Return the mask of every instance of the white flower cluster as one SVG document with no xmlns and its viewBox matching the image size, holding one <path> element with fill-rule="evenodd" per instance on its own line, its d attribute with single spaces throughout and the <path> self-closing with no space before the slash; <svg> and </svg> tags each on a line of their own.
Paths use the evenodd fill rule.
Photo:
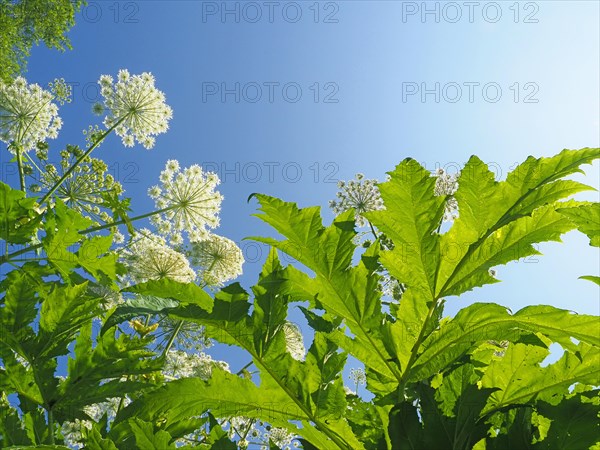
<svg viewBox="0 0 600 450">
<path fill-rule="evenodd" d="M 142 283 L 151 280 L 158 280 L 166 278 L 183 283 L 189 283 L 194 281 L 197 276 L 196 272 L 191 268 L 188 260 L 185 255 L 171 248 L 162 237 L 152 234 L 150 230 L 146 229 L 142 229 L 133 239 L 132 243 L 125 249 L 122 252 L 124 260 L 129 269 L 129 277 L 133 283 Z"/>
<path fill-rule="evenodd" d="M 39 180 L 40 182 L 39 189 L 47 191 L 52 189 L 69 170 L 69 175 L 63 180 L 54 194 L 70 207 L 93 219 L 97 223 L 98 218 L 107 223 L 111 218 L 106 209 L 101 207 L 103 203 L 103 194 L 112 193 L 119 196 L 123 191 L 123 187 L 108 171 L 108 166 L 103 160 L 87 157 L 72 170 L 77 160 L 82 156 L 83 152 L 79 147 L 67 145 L 67 149 L 60 151 L 61 159 L 59 164 L 45 164 L 45 171 L 41 173 Z M 37 152 L 41 163 L 45 163 L 47 156 Z M 32 185 L 30 188 L 39 185 Z"/>
<path fill-rule="evenodd" d="M 197 377 L 207 381 L 211 377 L 213 368 L 218 367 L 226 371 L 230 371 L 229 366 L 227 362 L 212 359 L 212 357 L 202 352 L 191 354 L 183 351 L 171 349 L 167 353 L 163 374 L 169 377 L 176 378 Z"/>
<path fill-rule="evenodd" d="M 192 242 L 189 255 L 193 264 L 199 266 L 202 270 L 201 276 L 204 283 L 209 286 L 221 286 L 226 282 L 235 278 L 242 274 L 242 267 L 244 260 L 241 249 L 230 239 L 213 234 L 210 234 L 207 238 L 199 242 Z"/>
<path fill-rule="evenodd" d="M 49 138 L 54 139 L 58 136 L 58 132 L 62 126 L 62 121 L 58 114 L 58 106 L 52 102 L 55 97 L 52 93 L 43 89 L 37 84 L 28 85 L 26 79 L 18 77 L 10 84 L 5 84 L 0 81 L 0 141 L 7 143 L 11 152 L 16 153 L 14 145 L 18 146 L 25 152 L 36 148 L 37 144 L 45 141 Z"/>
<path fill-rule="evenodd" d="M 167 131 L 169 121 L 172 117 L 172 110 L 165 102 L 165 95 L 154 86 L 155 80 L 152 74 L 146 72 L 139 75 L 130 75 L 127 70 L 120 70 L 116 84 L 110 75 L 101 75 L 99 82 L 101 89 L 101 93 L 104 98 L 104 105 L 109 112 L 104 121 L 104 125 L 109 128 L 119 123 L 115 130 L 116 134 L 122 138 L 123 144 L 127 147 L 132 147 L 136 141 L 141 144 L 147 149 L 153 148 L 155 141 L 154 136 Z"/>
<path fill-rule="evenodd" d="M 289 433 L 286 429 L 282 428 L 272 428 L 264 435 L 267 442 L 270 440 L 278 447 L 282 449 L 289 450 L 293 441 L 293 446 L 297 448 L 298 444 L 294 439 L 296 438 L 295 433 Z"/>
<path fill-rule="evenodd" d="M 170 236 L 171 242 L 177 245 L 182 242 L 181 233 L 185 231 L 189 236 L 190 241 L 195 242 L 208 238 L 207 228 L 215 228 L 220 224 L 218 215 L 223 196 L 214 190 L 220 181 L 217 175 L 211 172 L 204 172 L 198 164 L 181 170 L 177 160 L 169 160 L 160 176 L 161 186 L 157 185 L 149 189 L 148 193 L 151 198 L 155 200 L 156 207 L 163 212 L 153 217 L 153 222 L 161 235 Z"/>
<path fill-rule="evenodd" d="M 396 278 L 392 277 L 389 273 L 385 272 L 382 275 L 379 281 L 379 286 L 383 296 L 391 298 L 395 300 L 400 300 L 402 296 L 403 292 L 403 286 Z"/>
<path fill-rule="evenodd" d="M 367 380 L 365 371 L 361 368 L 352 368 L 354 369 L 350 369 L 350 373 L 349 377 L 355 384 L 357 388 L 360 385 L 365 385 Z"/>
<path fill-rule="evenodd" d="M 446 195 L 450 196 L 446 202 L 444 216 L 444 220 L 448 221 L 456 219 L 458 216 L 458 204 L 455 198 L 451 196 L 458 190 L 458 181 L 459 173 L 454 175 L 449 174 L 443 169 L 440 168 L 436 170 L 436 182 L 434 190 L 434 195 L 439 196 Z"/>
<path fill-rule="evenodd" d="M 131 401 L 127 396 L 123 400 L 120 398 L 111 398 L 104 402 L 85 406 L 82 410 L 96 423 L 106 414 L 109 422 L 115 419 L 119 404 L 123 401 L 123 407 L 127 406 Z M 88 420 L 75 419 L 75 421 L 65 421 L 62 425 L 61 432 L 68 447 L 78 449 L 83 448 L 83 429 L 92 430 L 92 422 Z"/>
<path fill-rule="evenodd" d="M 294 359 L 299 361 L 303 361 L 305 357 L 305 348 L 302 334 L 298 326 L 290 322 L 285 322 L 283 326 L 283 331 L 286 341 L 286 349 Z"/>
<path fill-rule="evenodd" d="M 244 449 L 249 448 L 250 444 L 261 445 L 261 450 L 266 450 L 270 448 L 270 441 L 279 448 L 286 450 L 291 450 L 292 447 L 297 448 L 299 444 L 294 433 L 290 433 L 284 428 L 271 427 L 263 422 L 248 417 L 238 416 L 230 419 L 229 424 L 228 437 L 232 440 L 236 439 L 236 435 L 244 438 L 238 441 L 239 448 Z M 265 429 L 264 433 L 261 429 Z"/>
<path fill-rule="evenodd" d="M 353 208 L 356 214 L 355 219 L 359 226 L 364 226 L 368 223 L 362 214 L 371 211 L 384 209 L 384 205 L 377 187 L 377 180 L 373 179 L 365 179 L 363 174 L 357 173 L 354 179 L 347 182 L 339 180 L 338 185 L 339 190 L 336 194 L 339 199 L 330 201 L 329 205 L 336 215 Z"/>
<path fill-rule="evenodd" d="M 101 285 L 88 285 L 88 293 L 95 296 L 100 299 L 100 303 L 103 309 L 107 311 L 125 302 L 120 292 Z"/>
</svg>

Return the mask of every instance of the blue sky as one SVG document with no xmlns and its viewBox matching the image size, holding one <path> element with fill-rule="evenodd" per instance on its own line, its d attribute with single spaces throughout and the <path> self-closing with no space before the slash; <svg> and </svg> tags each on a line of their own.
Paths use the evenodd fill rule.
<svg viewBox="0 0 600 450">
<path fill-rule="evenodd" d="M 298 202 L 301 206 L 322 205 L 327 222 L 332 218 L 326 203 L 335 197 L 337 179 L 350 179 L 357 171 L 378 179 L 409 155 L 432 169 L 443 166 L 453 171 L 474 153 L 498 171 L 500 178 L 529 155 L 552 155 L 563 149 L 599 145 L 599 3 L 594 1 L 480 2 L 471 7 L 463 2 L 426 2 L 358 1 L 314 2 L 89 1 L 69 36 L 75 50 L 62 53 L 36 47 L 29 61 L 28 81 L 44 84 L 59 76 L 74 85 L 74 102 L 62 108 L 63 131 L 54 149 L 76 137 L 82 142 L 81 130 L 100 121 L 91 114 L 91 105 L 99 98 L 95 83 L 100 74 L 115 74 L 124 67 L 134 73 L 152 71 L 175 114 L 168 133 L 159 137 L 154 150 L 126 149 L 114 138 L 94 154 L 107 160 L 133 200 L 135 213 L 147 212 L 153 205 L 145 192 L 156 180 L 167 159 L 178 159 L 184 165 L 198 163 L 217 172 L 222 178 L 221 192 L 225 195 L 219 233 L 240 242 L 245 236 L 270 234 L 270 229 L 253 216 L 257 203 L 245 201 L 250 193 L 261 192 Z M 600 307 L 597 286 L 576 277 L 600 272 L 598 253 L 584 237 L 572 232 L 564 238 L 565 244 L 543 244 L 540 249 L 545 255 L 498 268 L 502 283 L 480 289 L 447 303 L 450 315 L 472 301 L 493 301 L 517 310 L 527 304 L 543 303 L 596 315 Z M 241 281 L 247 288 L 254 282 L 261 264 L 249 261 Z M 586 183 L 599 187 L 599 165 L 587 166 Z M 240 243 L 248 260 L 256 260 L 256 245 Z M 597 192 L 581 197 L 598 201 Z"/>
</svg>

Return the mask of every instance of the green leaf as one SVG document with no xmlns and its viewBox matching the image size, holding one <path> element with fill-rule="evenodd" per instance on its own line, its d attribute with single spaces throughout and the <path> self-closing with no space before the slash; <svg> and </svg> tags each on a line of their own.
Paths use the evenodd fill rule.
<svg viewBox="0 0 600 450">
<path fill-rule="evenodd" d="M 77 253 L 78 260 L 81 266 L 97 279 L 102 279 L 103 275 L 107 277 L 110 281 L 117 279 L 117 265 L 118 255 L 114 253 L 105 254 L 109 251 L 113 241 L 112 235 L 108 236 L 94 236 L 84 241 Z"/>
<path fill-rule="evenodd" d="M 9 272 L 0 283 L 0 288 L 4 293 L 4 298 L 0 300 L 4 304 L 0 309 L 0 356 L 4 345 L 23 355 L 22 343 L 33 339 L 33 329 L 29 326 L 37 315 L 36 303 L 41 300 L 38 295 L 46 295 L 51 286 L 50 282 L 46 284 L 41 278 L 53 273 L 46 268 L 35 263 L 25 263 L 20 269 Z"/>
<path fill-rule="evenodd" d="M 109 439 L 103 438 L 101 434 L 97 428 L 98 424 L 93 424 L 92 430 L 88 431 L 84 427 L 82 431 L 85 437 L 85 443 L 84 450 L 118 450 L 114 442 Z"/>
<path fill-rule="evenodd" d="M 155 432 L 153 424 L 143 421 L 136 417 L 133 417 L 124 424 L 126 428 L 130 436 L 122 440 L 122 444 L 127 448 L 137 448 L 151 450 L 168 450 L 177 448 L 174 444 L 169 442 L 172 440 L 171 436 L 168 432 L 161 430 Z"/>
<path fill-rule="evenodd" d="M 423 430 L 417 414 L 417 409 L 412 405 L 403 402 L 397 405 L 391 410 L 389 420 L 389 427 L 388 431 L 392 446 L 392 449 L 407 450 L 419 450 L 423 448 Z"/>
<path fill-rule="evenodd" d="M 126 292 L 133 292 L 139 294 L 164 298 L 171 298 L 186 304 L 196 305 L 205 310 L 211 312 L 213 305 L 213 301 L 209 294 L 205 292 L 202 288 L 192 283 L 182 283 L 169 279 L 162 279 L 160 280 L 154 280 L 128 287 L 122 290 Z"/>
<path fill-rule="evenodd" d="M 381 310 L 380 293 L 378 287 L 378 276 L 369 262 L 376 254 L 378 246 L 372 246 L 356 267 L 350 267 L 355 246 L 352 240 L 354 236 L 354 215 L 352 211 L 341 214 L 328 228 L 322 225 L 318 208 L 298 209 L 295 203 L 288 203 L 265 195 L 255 194 L 261 205 L 262 214 L 256 215 L 289 239 L 280 241 L 270 238 L 251 238 L 271 245 L 283 251 L 305 265 L 316 274 L 314 279 L 290 265 L 286 270 L 286 291 L 296 300 L 308 300 L 315 307 L 323 308 L 333 316 L 343 317 L 354 338 L 349 338 L 342 332 L 334 332 L 330 337 L 334 342 L 363 361 L 367 367 L 380 374 L 386 391 L 393 390 L 393 383 L 400 378 L 399 369 L 385 345 L 381 327 L 385 317 Z"/>
<path fill-rule="evenodd" d="M 416 380 L 427 378 L 457 360 L 471 349 L 488 340 L 506 340 L 516 341 L 524 334 L 538 332 L 559 343 L 564 347 L 576 352 L 579 348 L 571 341 L 571 337 L 600 348 L 600 329 L 597 317 L 577 314 L 549 306 L 538 305 L 525 307 L 513 315 L 504 307 L 490 303 L 476 303 L 463 309 L 452 319 L 443 325 L 423 342 L 422 350 L 415 362 L 410 378 Z"/>
<path fill-rule="evenodd" d="M 496 182 L 492 173 L 480 159 L 473 156 L 465 166 L 458 181 L 459 187 L 454 195 L 458 203 L 459 217 L 447 233 L 442 236 L 440 247 L 442 256 L 436 293 L 439 297 L 459 294 L 483 284 L 497 282 L 487 272 L 489 268 L 522 257 L 538 253 L 531 244 L 551 240 L 558 240 L 559 235 L 573 228 L 559 219 L 554 211 L 555 202 L 576 192 L 590 188 L 582 184 L 559 179 L 576 172 L 581 172 L 579 165 L 589 163 L 600 156 L 600 149 L 583 149 L 579 150 L 566 150 L 551 158 L 530 158 L 509 173 L 505 182 Z"/>
<path fill-rule="evenodd" d="M 52 215 L 50 213 L 44 226 L 46 234 L 42 240 L 43 247 L 46 252 L 49 262 L 62 274 L 65 279 L 68 279 L 70 272 L 76 268 L 80 259 L 67 248 L 78 243 L 84 238 L 79 232 L 91 226 L 93 223 L 91 219 L 85 218 L 78 212 L 69 208 L 58 198 Z"/>
<path fill-rule="evenodd" d="M 60 396 L 56 401 L 54 408 L 60 419 L 64 413 L 67 417 L 75 411 L 80 411 L 86 405 L 102 402 L 111 397 L 121 397 L 125 391 L 130 394 L 145 388 L 155 386 L 151 378 L 145 381 L 143 375 L 150 375 L 162 369 L 163 361 L 159 359 L 154 359 L 155 353 L 147 348 L 152 338 L 143 338 L 121 334 L 116 338 L 116 332 L 108 332 L 97 337 L 95 347 L 93 343 L 91 323 L 80 329 L 80 334 L 77 339 L 73 357 L 68 360 L 68 375 L 66 379 L 60 386 Z M 122 378 L 139 374 L 138 381 L 122 380 Z"/>
<path fill-rule="evenodd" d="M 555 406 L 545 402 L 538 402 L 537 407 L 538 412 L 552 421 L 547 437 L 542 441 L 533 447 L 537 449 L 554 449 L 587 450 L 595 444 L 600 443 L 600 424 L 598 420 L 599 406 L 590 402 L 582 402 L 583 396 L 578 395 L 567 399 Z M 598 395 L 597 389 L 594 395 Z"/>
<path fill-rule="evenodd" d="M 0 447 L 5 448 L 15 445 L 31 445 L 32 441 L 29 439 L 16 409 L 9 406 L 3 405 L 2 409 L 0 412 Z M 1 401 L 7 401 L 3 397 Z"/>
<path fill-rule="evenodd" d="M 600 277 L 588 275 L 589 276 L 583 276 L 580 277 L 578 278 L 590 281 L 591 281 L 599 285 L 600 285 Z"/>
<path fill-rule="evenodd" d="M 438 267 L 440 263 L 440 237 L 435 231 L 438 227 L 444 212 L 445 198 L 434 196 L 435 178 L 413 159 L 406 159 L 390 174 L 390 180 L 378 186 L 385 205 L 385 210 L 368 212 L 365 216 L 394 243 L 394 250 L 382 252 L 381 262 L 394 277 L 431 301 L 434 297 Z"/>
<path fill-rule="evenodd" d="M 345 396 L 340 373 L 345 358 L 344 354 L 337 354 L 337 348 L 324 336 L 317 333 L 313 344 L 304 362 L 293 359 L 288 352 L 284 327 L 288 304 L 297 294 L 296 286 L 292 280 L 294 272 L 291 267 L 282 269 L 274 249 L 269 255 L 253 291 L 255 295 L 252 314 L 248 315 L 250 308 L 247 294 L 238 286 L 229 286 L 216 295 L 214 308 L 211 314 L 191 306 L 176 308 L 169 312 L 169 316 L 196 321 L 205 326 L 208 334 L 226 344 L 237 345 L 249 352 L 255 365 L 260 370 L 260 387 L 254 395 L 264 396 L 263 403 L 281 399 L 276 402 L 298 411 L 302 425 L 302 436 L 319 448 L 361 448 L 361 444 L 355 438 L 348 424 L 340 414 L 346 409 Z M 291 427 L 282 422 L 279 426 Z"/>
<path fill-rule="evenodd" d="M 556 362 L 545 367 L 539 365 L 550 352 L 545 348 L 523 344 L 511 344 L 501 359 L 492 361 L 481 380 L 482 387 L 500 388 L 491 395 L 483 414 L 512 405 L 530 404 L 535 401 L 542 400 L 554 405 L 558 404 L 569 393 L 568 388 L 575 383 L 582 383 L 592 385 L 600 385 L 600 349 L 582 342 L 578 346 L 578 352 L 574 354 L 568 351 Z"/>
<path fill-rule="evenodd" d="M 35 213 L 36 198 L 26 198 L 25 193 L 19 190 L 13 189 L 7 184 L 0 182 L 0 238 L 12 244 L 26 244 L 30 242 L 32 235 L 38 227 L 42 217 Z"/>
<path fill-rule="evenodd" d="M 128 299 L 125 304 L 118 306 L 105 321 L 101 330 L 102 335 L 108 330 L 118 324 L 135 317 L 149 314 L 153 315 L 167 312 L 169 309 L 177 307 L 180 304 L 176 301 L 171 299 L 152 296 L 139 295 L 132 299 Z"/>
<path fill-rule="evenodd" d="M 200 415 L 208 411 L 217 417 L 243 416 L 260 418 L 276 426 L 289 427 L 288 420 L 301 420 L 305 418 L 303 412 L 278 390 L 268 394 L 260 389 L 250 381 L 216 368 L 212 372 L 212 377 L 206 381 L 198 378 L 186 378 L 173 381 L 147 394 L 139 401 L 134 401 L 116 416 L 115 425 L 134 417 L 154 424 L 158 419 L 164 428 L 192 416 Z M 108 434 L 115 437 L 116 427 Z"/>
<path fill-rule="evenodd" d="M 38 357 L 50 358 L 68 353 L 67 347 L 82 326 L 86 323 L 90 323 L 92 318 L 99 312 L 98 299 L 88 295 L 87 282 L 73 286 L 65 286 L 55 285 L 54 289 L 45 297 L 42 303 L 40 319 L 40 330 L 38 336 L 38 345 L 36 351 Z"/>
<path fill-rule="evenodd" d="M 445 281 L 439 292 L 439 297 L 454 295 L 459 295 L 475 287 L 497 282 L 488 272 L 490 268 L 527 256 L 542 254 L 534 247 L 535 243 L 550 241 L 561 242 L 560 236 L 574 228 L 573 224 L 562 215 L 555 211 L 556 205 L 548 205 L 536 209 L 531 215 L 515 219 L 506 225 L 486 234 L 484 240 L 481 239 L 470 245 L 464 255 L 459 258 L 455 258 L 454 254 L 450 257 L 452 270 L 440 269 L 440 280 Z M 447 241 L 454 238 L 448 237 L 450 232 L 444 236 L 444 240 L 447 245 L 452 245 Z"/>
<path fill-rule="evenodd" d="M 237 445 L 230 440 L 227 432 L 222 429 L 218 422 L 213 415 L 209 413 L 209 418 L 210 432 L 206 440 L 206 444 L 212 446 L 209 448 L 216 450 L 220 449 L 225 450 L 237 450 Z"/>
<path fill-rule="evenodd" d="M 562 208 L 558 210 L 558 212 L 567 216 L 570 220 L 574 222 L 579 230 L 590 238 L 590 246 L 600 247 L 600 203 L 593 203 L 571 208 Z"/>
</svg>

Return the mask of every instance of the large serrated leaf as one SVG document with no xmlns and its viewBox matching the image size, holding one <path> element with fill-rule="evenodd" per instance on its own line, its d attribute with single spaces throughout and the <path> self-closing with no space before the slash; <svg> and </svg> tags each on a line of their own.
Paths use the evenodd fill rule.
<svg viewBox="0 0 600 450">
<path fill-rule="evenodd" d="M 492 361 L 481 381 L 483 387 L 500 389 L 491 395 L 483 412 L 484 414 L 510 406 L 528 404 L 532 402 L 542 400 L 556 406 L 569 392 L 568 388 L 575 383 L 581 383 L 591 385 L 600 385 L 600 348 L 583 343 L 578 344 L 578 353 L 565 352 L 561 359 L 554 363 L 542 368 L 540 364 L 550 352 L 542 347 L 517 343 L 510 345 L 502 359 Z"/>
</svg>

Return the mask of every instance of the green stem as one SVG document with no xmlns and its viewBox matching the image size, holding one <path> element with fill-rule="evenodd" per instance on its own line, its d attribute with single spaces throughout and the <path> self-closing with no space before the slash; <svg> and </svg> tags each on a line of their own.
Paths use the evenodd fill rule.
<svg viewBox="0 0 600 450">
<path fill-rule="evenodd" d="M 55 444 L 54 429 L 54 422 L 53 413 L 52 409 L 48 409 L 48 426 L 50 438 L 50 442 L 53 446 Z"/>
<path fill-rule="evenodd" d="M 126 224 L 126 223 L 143 219 L 175 209 L 178 205 L 174 205 L 169 207 L 130 218 L 124 219 L 117 221 L 94 227 L 81 231 L 80 230 L 80 234 L 88 234 L 92 232 L 99 231 L 110 228 L 116 226 Z"/>
<path fill-rule="evenodd" d="M 249 362 L 236 373 L 236 375 L 241 375 L 245 369 L 246 369 L 252 365 L 253 363 L 252 359 L 250 362 Z"/>
<path fill-rule="evenodd" d="M 372 233 L 375 239 L 378 239 L 379 237 L 376 232 L 374 227 L 370 221 L 368 219 L 367 221 L 368 223 Z"/>
<path fill-rule="evenodd" d="M 170 206 L 172 207 L 165 208 L 128 219 L 109 223 L 99 226 L 80 231 L 79 234 L 85 235 L 94 232 L 110 228 L 115 226 L 124 224 L 128 221 L 130 222 L 150 217 L 157 214 L 163 213 L 175 208 L 177 206 Z M 9 254 L 0 256 L 0 265 L 3 264 L 16 257 L 34 250 L 41 248 L 44 245 L 40 243 L 22 249 Z"/>
<path fill-rule="evenodd" d="M 427 336 L 425 334 L 428 328 L 429 322 L 432 318 L 439 300 L 440 299 L 434 299 L 431 303 L 428 313 L 421 328 L 419 335 L 411 350 L 411 354 L 403 372 L 400 380 L 398 392 L 399 398 L 399 402 L 405 401 L 404 391 L 413 365 L 417 357 L 421 345 Z"/>
<path fill-rule="evenodd" d="M 15 145 L 16 155 L 18 167 L 20 186 L 21 191 L 26 192 L 25 182 L 23 168 L 22 150 L 22 146 L 18 145 Z"/>
<path fill-rule="evenodd" d="M 167 353 L 171 347 L 184 322 L 184 320 L 180 320 L 177 324 L 175 329 L 169 339 L 161 356 L 162 357 L 166 356 Z"/>
<path fill-rule="evenodd" d="M 79 164 L 87 158 L 95 148 L 97 148 L 104 139 L 116 128 L 124 121 L 126 117 L 123 117 L 101 135 L 86 151 L 62 176 L 48 192 L 44 196 L 39 203 L 40 205 L 47 201 L 50 197 L 71 174 Z"/>
</svg>

